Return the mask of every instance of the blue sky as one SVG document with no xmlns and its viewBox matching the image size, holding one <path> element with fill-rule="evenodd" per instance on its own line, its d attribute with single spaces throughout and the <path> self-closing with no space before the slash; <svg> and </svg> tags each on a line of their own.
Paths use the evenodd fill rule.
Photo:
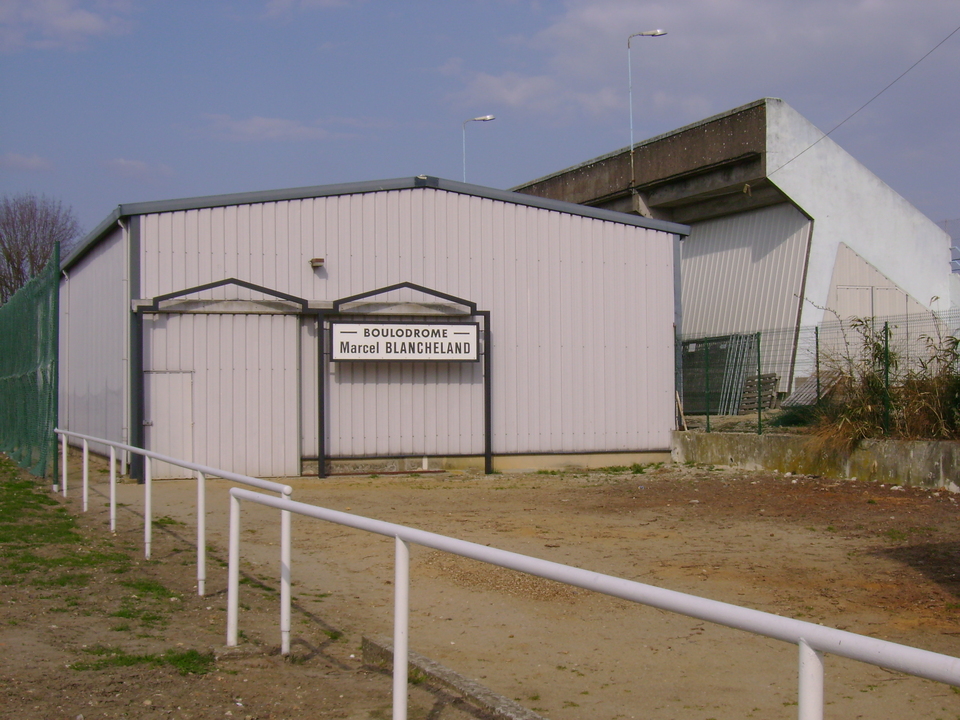
<svg viewBox="0 0 960 720">
<path fill-rule="evenodd" d="M 626 146 L 629 141 L 627 36 L 662 27 L 668 36 L 633 39 L 634 136 L 639 141 L 766 96 L 780 97 L 826 132 L 837 125 L 960 26 L 958 0 L 622 0 L 536 2 L 529 0 L 194 0 L 0 0 L 0 195 L 33 191 L 72 206 L 88 231 L 120 203 L 422 175 L 462 179 L 463 120 L 492 113 L 496 121 L 466 125 L 467 181 L 504 189 Z M 960 218 L 960 39 L 959 32 L 830 137 L 935 221 Z"/>
</svg>

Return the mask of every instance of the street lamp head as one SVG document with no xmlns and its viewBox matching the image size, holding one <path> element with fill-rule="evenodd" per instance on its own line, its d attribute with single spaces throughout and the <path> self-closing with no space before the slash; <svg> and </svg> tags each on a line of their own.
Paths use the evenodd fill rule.
<svg viewBox="0 0 960 720">
<path fill-rule="evenodd" d="M 666 30 L 660 29 L 655 29 L 657 30 L 646 31 L 633 34 L 628 37 L 628 48 L 629 50 L 631 38 L 640 36 L 645 37 L 657 37 L 662 36 L 667 34 Z"/>
<path fill-rule="evenodd" d="M 494 120 L 495 116 L 491 115 L 487 115 L 478 117 L 471 119 L 474 121 L 480 121 L 484 122 Z"/>
</svg>

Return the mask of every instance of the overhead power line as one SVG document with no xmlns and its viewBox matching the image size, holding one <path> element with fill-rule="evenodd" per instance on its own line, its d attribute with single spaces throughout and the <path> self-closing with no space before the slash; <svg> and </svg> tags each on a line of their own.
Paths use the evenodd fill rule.
<svg viewBox="0 0 960 720">
<path fill-rule="evenodd" d="M 767 175 L 768 178 L 785 167 L 833 133 L 883 94 L 921 63 L 960 30 L 960 25 L 949 34 L 903 72 L 866 102 L 834 127 L 815 141 Z"/>
</svg>

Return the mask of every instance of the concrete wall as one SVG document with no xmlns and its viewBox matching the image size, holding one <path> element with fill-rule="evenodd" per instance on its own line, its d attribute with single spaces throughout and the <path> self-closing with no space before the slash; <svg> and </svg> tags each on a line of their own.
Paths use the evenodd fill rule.
<svg viewBox="0 0 960 720">
<path fill-rule="evenodd" d="M 674 461 L 736 466 L 751 470 L 766 470 L 819 475 L 827 477 L 849 478 L 900 485 L 946 488 L 960 493 L 960 442 L 867 440 L 850 453 L 832 451 L 814 438 L 792 435 L 727 433 L 674 432 Z"/>
<path fill-rule="evenodd" d="M 804 297 L 812 301 L 804 304 L 801 326 L 812 326 L 824 320 L 821 308 L 827 305 L 831 279 L 841 241 L 908 294 L 932 310 L 949 310 L 952 292 L 949 237 L 943 230 L 782 100 L 767 99 L 767 176 L 815 221 Z"/>
</svg>

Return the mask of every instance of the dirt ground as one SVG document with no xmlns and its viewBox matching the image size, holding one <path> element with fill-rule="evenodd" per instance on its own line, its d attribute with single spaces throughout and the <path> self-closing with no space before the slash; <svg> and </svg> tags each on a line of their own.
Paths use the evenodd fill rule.
<svg viewBox="0 0 960 720">
<path fill-rule="evenodd" d="M 708 467 L 669 466 L 632 472 L 497 475 L 439 474 L 298 479 L 291 483 L 297 500 L 420 528 L 659 586 L 794 617 L 960 657 L 960 522 L 956 495 L 932 491 Z M 224 653 L 228 482 L 208 482 L 209 546 L 208 597 L 195 596 L 195 482 L 165 481 L 155 483 L 154 516 L 160 519 L 152 560 L 135 566 L 176 593 L 155 601 L 158 620 L 144 622 L 144 613 L 122 623 L 115 612 L 135 594 L 106 566 L 87 587 L 64 589 L 0 587 L 4 611 L 0 635 L 0 716 L 23 718 L 389 718 L 390 678 L 360 662 L 361 636 L 391 637 L 393 542 L 295 515 L 293 659 L 279 658 L 278 512 L 245 504 L 242 529 L 245 582 L 241 592 L 241 648 Z M 580 718 L 729 719 L 796 717 L 797 647 L 416 547 L 412 548 L 411 648 L 554 720 Z M 951 687 L 827 655 L 825 689 L 827 718 L 960 718 L 960 694 Z M 141 557 L 143 486 L 121 484 L 118 533 L 109 534 L 103 466 L 95 470 L 89 511 L 81 519 L 91 547 L 111 547 Z M 177 647 L 218 651 L 215 672 L 184 676 L 164 665 L 81 671 L 70 668 L 97 644 L 158 653 Z M 480 716 L 451 694 L 413 686 L 411 717 L 449 720 Z M 76 512 L 80 474 L 73 471 L 68 504 Z"/>
</svg>

